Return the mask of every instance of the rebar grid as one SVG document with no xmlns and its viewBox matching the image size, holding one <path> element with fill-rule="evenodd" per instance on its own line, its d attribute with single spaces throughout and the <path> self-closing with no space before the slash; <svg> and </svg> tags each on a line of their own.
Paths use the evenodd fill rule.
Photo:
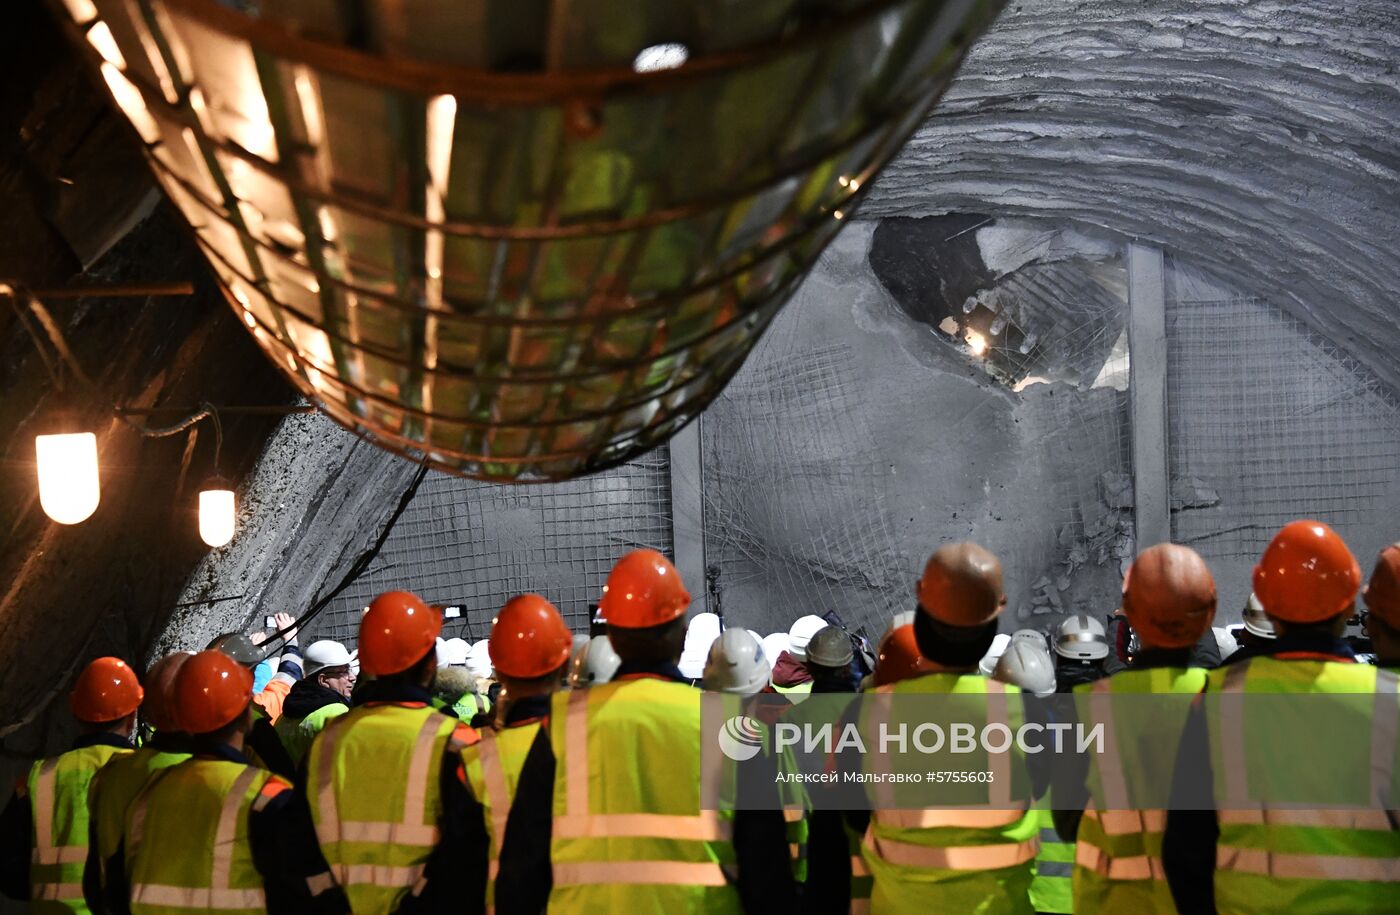
<svg viewBox="0 0 1400 915">
<path fill-rule="evenodd" d="M 375 567 L 351 586 L 315 623 L 311 636 L 355 643 L 361 611 L 377 593 L 396 588 L 411 589 L 433 604 L 462 606 L 462 617 L 446 621 L 442 637 L 485 638 L 496 611 L 512 596 L 533 590 L 552 600 L 575 632 L 588 632 L 588 604 L 597 602 L 607 573 L 622 554 L 635 547 L 650 547 L 670 554 L 672 534 L 668 451 L 660 448 L 648 456 L 595 475 L 541 487 L 526 488 L 480 482 L 443 474 L 430 474 L 385 543 Z"/>
<path fill-rule="evenodd" d="M 1190 544 L 1205 556 L 1255 558 L 1280 526 L 1301 516 L 1321 519 L 1345 531 L 1384 523 L 1395 509 L 1384 500 L 1400 476 L 1400 399 L 1367 368 L 1300 322 L 1258 298 L 1244 297 L 1222 301 L 1168 301 L 1169 389 L 1171 468 L 1174 480 L 1198 480 L 1220 496 L 1217 505 L 1178 509 L 1173 512 L 1173 539 Z"/>
</svg>

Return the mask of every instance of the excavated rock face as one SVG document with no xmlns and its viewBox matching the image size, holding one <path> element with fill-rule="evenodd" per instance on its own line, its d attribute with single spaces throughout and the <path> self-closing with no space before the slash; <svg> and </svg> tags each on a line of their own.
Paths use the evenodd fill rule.
<svg viewBox="0 0 1400 915">
<path fill-rule="evenodd" d="M 1395 298 L 1400 286 L 1400 259 L 1393 254 L 1400 231 L 1400 71 L 1400 6 L 1390 0 L 1256 0 L 1022 0 L 1012 3 L 985 39 L 976 46 L 937 112 L 884 173 L 860 213 L 862 218 L 954 212 L 1048 216 L 1079 221 L 1150 239 L 1210 271 L 1289 309 L 1392 382 L 1400 381 L 1400 364 L 1390 356 L 1396 339 Z"/>
</svg>

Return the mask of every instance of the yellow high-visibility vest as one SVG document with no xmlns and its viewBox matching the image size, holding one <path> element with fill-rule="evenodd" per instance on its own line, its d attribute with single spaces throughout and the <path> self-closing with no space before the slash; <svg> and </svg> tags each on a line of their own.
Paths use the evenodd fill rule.
<svg viewBox="0 0 1400 915">
<path fill-rule="evenodd" d="M 1234 714 L 1233 704 L 1220 703 L 1218 713 L 1208 717 L 1220 830 L 1214 885 L 1217 911 L 1222 915 L 1283 912 L 1344 911 L 1351 913 L 1394 913 L 1400 906 L 1400 833 L 1383 803 L 1395 798 L 1400 711 L 1396 673 L 1361 664 L 1260 656 L 1210 672 L 1210 690 L 1225 693 L 1308 694 L 1313 693 L 1374 696 L 1362 715 L 1356 702 L 1339 703 L 1339 727 L 1359 729 L 1369 748 L 1368 785 L 1353 786 L 1379 801 L 1370 806 L 1338 810 L 1275 809 L 1259 804 L 1244 806 L 1231 799 L 1250 797 L 1249 781 L 1278 763 L 1276 759 L 1252 759 L 1244 735 L 1247 722 L 1227 720 Z"/>
<path fill-rule="evenodd" d="M 344 888 L 356 915 L 390 915 L 421 878 L 428 859 L 439 840 L 439 824 L 443 811 L 439 773 L 445 752 L 455 752 L 476 739 L 473 730 L 429 707 L 380 704 L 359 707 L 330 721 L 313 742 L 306 758 L 307 796 L 321 849 L 337 882 Z"/>
<path fill-rule="evenodd" d="M 271 793 L 291 788 L 286 782 L 258 767 L 228 760 L 193 758 L 157 773 L 132 805 L 126 817 L 125 846 L 132 915 L 187 915 L 192 910 L 240 915 L 257 915 L 267 910 L 263 879 L 254 867 L 248 836 L 250 815 L 271 798 L 263 789 L 273 782 Z"/>
<path fill-rule="evenodd" d="M 91 782 L 102 767 L 114 757 L 131 751 L 107 745 L 99 744 L 77 749 L 34 763 L 25 785 L 32 807 L 30 887 L 29 911 L 36 913 L 85 913 L 89 911 L 83 897 L 82 878 L 88 853 L 90 817 L 88 799 Z"/>
<path fill-rule="evenodd" d="M 731 816 L 701 809 L 701 692 L 681 683 L 640 677 L 555 695 L 547 733 L 556 759 L 551 846 L 553 884 L 548 906 L 552 913 L 639 912 L 692 913 L 740 913 Z M 722 768 L 708 775 L 722 780 Z"/>
</svg>

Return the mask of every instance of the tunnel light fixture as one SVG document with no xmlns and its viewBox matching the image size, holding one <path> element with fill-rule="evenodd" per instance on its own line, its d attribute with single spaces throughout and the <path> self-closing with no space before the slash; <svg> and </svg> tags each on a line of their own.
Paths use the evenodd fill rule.
<svg viewBox="0 0 1400 915">
<path fill-rule="evenodd" d="M 35 441 L 40 504 L 46 515 L 59 524 L 75 525 L 84 521 L 94 513 L 100 501 L 100 483 L 96 436 L 91 431 L 36 435 Z"/>
<path fill-rule="evenodd" d="M 689 50 L 686 45 L 678 43 L 662 43 L 645 48 L 637 54 L 633 62 L 633 71 L 640 73 L 655 72 L 674 69 L 686 63 L 689 57 Z"/>
<path fill-rule="evenodd" d="M 230 542 L 234 535 L 236 526 L 236 503 L 234 491 L 221 479 L 215 477 L 199 494 L 199 530 L 201 539 L 209 546 L 215 548 L 221 547 Z"/>
</svg>

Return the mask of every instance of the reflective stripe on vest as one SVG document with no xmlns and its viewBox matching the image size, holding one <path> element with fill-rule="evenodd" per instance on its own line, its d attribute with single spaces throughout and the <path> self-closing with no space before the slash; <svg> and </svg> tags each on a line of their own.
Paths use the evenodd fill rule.
<svg viewBox="0 0 1400 915">
<path fill-rule="evenodd" d="M 651 678 L 637 678 L 555 695 L 548 733 L 557 758 L 552 848 L 553 887 L 550 911 L 634 910 L 639 911 L 739 911 L 739 899 L 733 885 L 732 823 L 727 815 L 699 809 L 703 780 L 716 780 L 709 788 L 718 796 L 724 767 L 702 770 L 700 763 L 700 693 L 682 684 Z M 624 729 L 639 736 L 632 753 L 593 755 L 589 739 L 610 742 L 612 732 Z M 650 797 L 664 797 L 677 809 L 691 808 L 695 813 L 645 813 Z M 592 786 L 595 780 L 602 790 L 595 802 Z"/>
<path fill-rule="evenodd" d="M 459 722 L 430 708 L 372 704 L 332 719 L 315 739 L 308 754 L 309 795 L 313 800 L 313 820 L 322 851 L 338 883 L 344 888 L 355 912 L 387 914 L 397 908 L 404 896 L 419 887 L 427 859 L 438 842 L 441 801 L 438 774 L 445 751 L 460 748 L 450 741 Z M 355 758 L 355 768 L 341 770 L 343 756 Z M 405 771 L 386 771 L 386 767 L 400 767 L 405 756 L 409 762 Z M 363 815 L 373 812 L 393 819 L 365 819 Z M 402 799 L 393 794 L 401 789 Z"/>
<path fill-rule="evenodd" d="M 991 770 L 993 781 L 972 786 L 986 801 L 979 804 L 977 795 L 960 795 L 958 805 L 934 809 L 903 809 L 898 806 L 899 788 L 893 779 L 882 779 L 873 785 L 875 806 L 861 845 L 867 870 L 874 876 L 870 887 L 872 911 L 965 911 L 1030 912 L 1029 896 L 1039 844 L 1037 817 L 1029 808 L 1031 788 L 1023 754 L 1013 747 L 1008 753 L 979 754 L 963 763 L 966 768 Z M 956 699 L 966 707 L 957 711 L 979 729 L 983 723 L 1001 722 L 1015 733 L 1023 717 L 1019 689 L 971 673 L 934 672 L 879 688 L 863 706 L 861 729 L 873 733 L 886 724 L 900 696 L 925 695 L 943 700 Z M 872 773 L 893 774 L 894 757 L 889 754 L 867 754 L 865 764 Z M 892 696 L 895 701 L 881 701 L 881 693 Z M 859 879 L 853 869 L 853 892 Z M 919 765 L 937 765 L 925 759 Z"/>
<path fill-rule="evenodd" d="M 490 728 L 483 731 L 479 743 L 464 754 L 464 767 L 469 783 L 482 806 L 489 839 L 487 885 L 484 889 L 487 913 L 495 911 L 494 900 L 495 881 L 499 870 L 499 855 L 503 845 L 506 826 L 513 801 L 513 785 L 518 781 L 519 773 L 539 728 L 538 721 L 499 731 Z"/>
<path fill-rule="evenodd" d="M 1163 759 L 1173 759 L 1189 715 L 1189 702 L 1204 689 L 1209 672 L 1199 668 L 1160 667 L 1122 671 L 1114 676 L 1074 687 L 1073 694 L 1081 719 L 1090 727 L 1102 727 L 1104 751 L 1091 757 L 1089 773 L 1090 807 L 1083 812 L 1073 853 L 1073 905 L 1079 911 L 1175 911 L 1161 859 L 1162 838 L 1167 816 L 1163 809 L 1132 810 L 1131 799 L 1142 794 L 1159 774 L 1153 767 Z M 1125 746 L 1119 743 L 1114 697 L 1122 695 L 1175 695 L 1181 699 L 1163 707 L 1151 733 L 1152 742 L 1144 744 L 1141 737 Z"/>
<path fill-rule="evenodd" d="M 1210 733 L 1217 776 L 1220 834 L 1217 846 L 1215 884 L 1217 909 L 1223 914 L 1261 910 L 1306 912 L 1310 899 L 1344 898 L 1350 911 L 1394 911 L 1400 879 L 1400 834 L 1393 822 L 1394 799 L 1390 797 L 1397 749 L 1393 704 L 1396 694 L 1396 673 L 1361 665 L 1313 659 L 1286 660 L 1259 656 L 1212 674 L 1212 686 L 1223 693 Z M 1337 810 L 1274 809 L 1262 806 L 1250 796 L 1250 761 L 1244 736 L 1241 694 L 1306 693 L 1343 696 L 1373 695 L 1370 715 L 1354 701 L 1338 704 L 1337 729 L 1364 728 L 1371 741 L 1364 758 L 1371 777 L 1363 787 L 1374 807 Z M 1357 762 L 1341 756 L 1337 765 L 1342 766 Z M 1314 739 L 1331 740 L 1327 735 L 1314 735 Z"/>
<path fill-rule="evenodd" d="M 30 895 L 32 899 L 61 903 L 74 912 L 86 913 L 88 909 L 83 899 L 82 878 L 88 851 L 90 817 L 88 801 L 91 784 L 99 770 L 114 757 L 132 751 L 101 744 L 76 749 L 35 763 L 31 768 L 27 783 L 32 813 L 31 840 Z"/>
<path fill-rule="evenodd" d="M 106 886 L 106 862 L 116 854 L 121 843 L 127 814 L 133 802 L 155 773 L 189 759 L 190 753 L 161 751 L 146 747 L 129 754 L 120 754 L 109 761 L 95 777 L 90 790 L 89 801 L 90 812 L 93 822 L 92 834 L 95 838 L 100 883 Z"/>
<path fill-rule="evenodd" d="M 266 771 L 252 766 L 220 760 L 195 759 L 160 771 L 136 800 L 128 817 L 126 834 L 132 915 L 160 915 L 169 911 L 190 910 L 257 913 L 266 909 L 265 893 L 248 844 L 248 819 L 264 786 L 274 777 Z M 212 817 L 214 802 L 219 812 Z"/>
</svg>

